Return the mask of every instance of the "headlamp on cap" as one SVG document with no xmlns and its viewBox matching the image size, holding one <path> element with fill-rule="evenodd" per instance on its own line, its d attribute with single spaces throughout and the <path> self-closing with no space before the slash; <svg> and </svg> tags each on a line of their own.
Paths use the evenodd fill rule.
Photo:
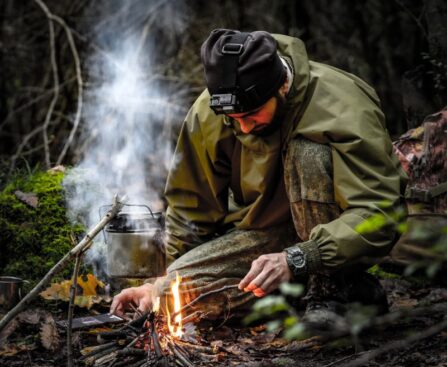
<svg viewBox="0 0 447 367">
<path fill-rule="evenodd" d="M 232 93 L 225 94 L 215 94 L 211 95 L 210 102 L 210 106 L 216 114 L 231 114 L 244 112 L 243 106 L 240 102 L 236 94 Z"/>
<path fill-rule="evenodd" d="M 210 108 L 217 114 L 230 114 L 239 113 L 244 111 L 244 107 L 240 97 L 238 96 L 237 92 L 238 88 L 237 83 L 237 68 L 239 59 L 239 55 L 243 52 L 245 40 L 248 38 L 249 33 L 239 33 L 229 38 L 229 42 L 225 43 L 222 47 L 221 52 L 225 57 L 225 63 L 223 69 L 226 87 L 221 89 L 227 89 L 228 93 L 220 93 L 212 94 L 210 98 Z"/>
<path fill-rule="evenodd" d="M 277 52 L 276 42 L 272 36 L 265 31 L 241 32 L 222 29 L 213 31 L 209 37 L 202 46 L 202 61 L 204 65 L 208 89 L 210 93 L 210 108 L 217 114 L 230 114 L 248 112 L 258 108 L 268 101 L 285 81 L 286 74 L 281 60 Z"/>
</svg>

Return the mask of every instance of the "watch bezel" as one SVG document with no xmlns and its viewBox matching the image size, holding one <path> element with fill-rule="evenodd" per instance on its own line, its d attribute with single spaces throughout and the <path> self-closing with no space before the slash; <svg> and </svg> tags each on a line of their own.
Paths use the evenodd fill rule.
<svg viewBox="0 0 447 367">
<path fill-rule="evenodd" d="M 295 276 L 304 273 L 306 268 L 306 257 L 304 253 L 301 249 L 297 248 L 291 248 L 293 249 L 288 249 L 286 250 L 287 256 L 287 262 L 289 266 L 290 270 L 291 269 Z"/>
</svg>

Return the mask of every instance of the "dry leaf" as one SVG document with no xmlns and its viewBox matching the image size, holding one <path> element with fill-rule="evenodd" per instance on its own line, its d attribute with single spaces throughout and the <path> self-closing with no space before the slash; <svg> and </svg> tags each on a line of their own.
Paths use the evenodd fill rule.
<svg viewBox="0 0 447 367">
<path fill-rule="evenodd" d="M 98 295 L 97 292 L 98 288 L 104 288 L 104 283 L 99 280 L 92 274 L 88 274 L 84 277 L 79 275 L 78 280 L 79 290 L 75 299 L 75 305 L 80 307 L 90 309 L 93 305 L 103 301 L 110 302 L 112 298 L 109 296 Z M 40 293 L 41 297 L 48 300 L 56 300 L 69 301 L 70 295 L 70 288 L 72 284 L 72 280 L 66 280 L 59 283 L 54 283 L 44 291 Z"/>
<path fill-rule="evenodd" d="M 59 334 L 57 330 L 55 322 L 52 316 L 48 314 L 45 319 L 45 320 L 40 329 L 40 338 L 42 346 L 46 349 L 51 351 L 55 351 L 59 346 L 60 341 Z"/>
<path fill-rule="evenodd" d="M 25 193 L 19 190 L 16 190 L 14 193 L 17 198 L 24 203 L 34 208 L 37 208 L 38 204 L 38 198 L 36 194 L 32 193 Z"/>
<path fill-rule="evenodd" d="M 112 328 L 104 326 L 100 327 L 99 327 L 92 329 L 87 330 L 87 333 L 92 334 L 98 334 L 102 332 L 108 332 L 113 330 Z"/>
<path fill-rule="evenodd" d="M 56 166 L 51 168 L 46 171 L 51 174 L 55 174 L 61 172 L 62 172 L 62 173 L 66 171 L 65 167 L 62 165 L 58 165 Z"/>
<path fill-rule="evenodd" d="M 83 292 L 82 296 L 93 296 L 97 295 L 97 290 L 96 292 L 97 287 L 104 288 L 104 283 L 99 280 L 92 274 L 87 274 L 86 277 L 87 278 L 85 281 L 83 276 L 79 276 L 78 279 L 78 285 L 82 288 Z"/>
<path fill-rule="evenodd" d="M 16 330 L 19 325 L 19 322 L 16 320 L 18 319 L 13 319 L 0 333 L 0 347 L 2 347 L 6 342 L 8 337 Z"/>
<path fill-rule="evenodd" d="M 22 312 L 17 316 L 17 320 L 22 323 L 26 323 L 29 324 L 34 325 L 38 324 L 41 319 L 43 315 L 43 314 L 42 310 L 36 309 L 30 309 L 32 310 L 27 310 L 23 312 Z"/>
<path fill-rule="evenodd" d="M 416 299 L 410 298 L 400 298 L 400 299 L 394 301 L 393 307 L 398 308 L 408 308 L 410 309 L 415 307 L 418 305 L 418 301 Z"/>
<path fill-rule="evenodd" d="M 8 357 L 13 356 L 21 352 L 28 351 L 30 351 L 36 348 L 36 344 L 10 344 L 0 349 L 0 356 L 3 356 Z"/>
</svg>

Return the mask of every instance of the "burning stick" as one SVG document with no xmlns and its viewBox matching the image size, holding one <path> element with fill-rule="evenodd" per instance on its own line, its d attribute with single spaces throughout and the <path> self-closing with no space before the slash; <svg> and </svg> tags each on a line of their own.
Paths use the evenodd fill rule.
<svg viewBox="0 0 447 367">
<path fill-rule="evenodd" d="M 227 285 L 222 287 L 218 289 L 212 290 L 208 292 L 204 293 L 200 295 L 192 301 L 190 303 L 186 304 L 177 311 L 176 311 L 169 317 L 174 318 L 175 318 L 182 312 L 191 307 L 198 302 L 203 299 L 210 295 L 217 293 L 218 293 L 231 289 L 237 289 L 239 285 L 236 284 L 232 285 Z"/>
<path fill-rule="evenodd" d="M 201 311 L 196 311 L 191 314 L 184 317 L 183 320 L 183 324 L 191 323 L 195 323 L 203 319 L 207 316 L 207 313 L 205 313 Z"/>
</svg>

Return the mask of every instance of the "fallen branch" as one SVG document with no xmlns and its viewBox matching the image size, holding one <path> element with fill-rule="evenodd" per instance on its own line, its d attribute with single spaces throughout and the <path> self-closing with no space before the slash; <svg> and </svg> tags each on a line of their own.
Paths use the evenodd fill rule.
<svg viewBox="0 0 447 367">
<path fill-rule="evenodd" d="M 93 238 L 111 221 L 122 208 L 124 199 L 121 201 L 115 196 L 112 207 L 95 227 L 88 232 L 86 236 L 59 261 L 23 299 L 0 320 L 0 331 L 7 326 L 12 319 L 16 316 L 50 283 L 52 278 L 64 268 L 74 258 L 86 250 L 91 246 Z"/>
</svg>

